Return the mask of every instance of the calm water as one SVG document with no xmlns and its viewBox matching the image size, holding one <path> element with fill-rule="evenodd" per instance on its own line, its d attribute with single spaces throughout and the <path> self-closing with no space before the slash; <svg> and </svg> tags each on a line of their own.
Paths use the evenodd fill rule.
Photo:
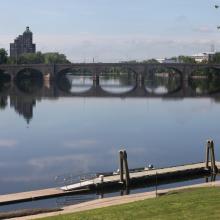
<svg viewBox="0 0 220 220">
<path fill-rule="evenodd" d="M 218 120 L 220 112 L 220 104 L 217 100 L 210 97 L 169 99 L 161 98 L 126 98 L 116 97 L 112 98 L 96 97 L 60 97 L 51 95 L 51 91 L 55 90 L 54 86 L 45 82 L 40 91 L 37 86 L 33 93 L 24 92 L 15 85 L 7 86 L 0 93 L 1 100 L 0 119 L 0 194 L 30 190 L 60 185 L 55 180 L 56 176 L 68 174 L 79 175 L 83 173 L 92 173 L 118 170 L 118 151 L 122 148 L 127 148 L 129 167 L 133 168 L 146 166 L 153 163 L 155 167 L 161 167 L 203 161 L 205 154 L 205 141 L 209 138 L 214 138 L 216 145 L 216 155 L 219 160 L 220 148 L 220 125 Z M 107 91 L 123 93 L 133 88 L 133 80 L 121 84 L 119 79 L 110 79 L 102 79 L 101 83 Z M 68 81 L 71 86 L 67 89 L 70 93 L 87 91 L 92 85 L 92 79 L 88 77 L 87 79 L 69 77 Z M 167 84 L 158 83 L 152 91 L 168 92 Z M 94 199 L 96 195 L 90 195 L 89 199 Z M 52 205 L 55 200 L 49 200 Z"/>
</svg>

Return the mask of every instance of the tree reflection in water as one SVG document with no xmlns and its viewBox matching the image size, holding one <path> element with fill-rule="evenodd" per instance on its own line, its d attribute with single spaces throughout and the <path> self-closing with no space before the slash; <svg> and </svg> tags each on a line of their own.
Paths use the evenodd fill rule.
<svg viewBox="0 0 220 220">
<path fill-rule="evenodd" d="M 207 94 L 215 93 L 220 91 L 220 70 L 216 69 L 200 69 L 202 70 L 195 71 L 192 75 L 192 77 L 190 81 L 190 85 L 193 90 L 198 94 L 200 95 Z"/>
<path fill-rule="evenodd" d="M 167 94 L 173 92 L 177 90 L 181 87 L 180 76 L 175 70 L 166 68 L 156 68 L 152 70 L 151 70 L 149 74 L 145 77 L 145 88 L 148 93 L 159 95 Z"/>
<path fill-rule="evenodd" d="M 125 67 L 111 67 L 105 69 L 100 76 L 100 85 L 103 90 L 110 93 L 120 94 L 122 93 L 126 93 L 132 90 L 136 85 L 136 80 L 135 73 L 131 70 Z"/>
<path fill-rule="evenodd" d="M 27 69 L 18 73 L 17 78 L 16 76 L 15 82 L 20 91 L 25 92 L 23 93 L 33 94 L 35 93 L 43 87 L 43 77 L 42 73 L 39 72 L 34 70 Z"/>
<path fill-rule="evenodd" d="M 84 68 L 77 68 L 73 69 L 68 69 L 63 71 L 58 74 L 59 76 L 56 81 L 57 84 L 59 88 L 63 91 L 70 93 L 83 93 L 87 91 L 92 87 L 93 83 L 93 79 L 91 71 L 88 70 Z"/>
<path fill-rule="evenodd" d="M 92 76 L 87 76 L 76 74 L 78 75 L 67 74 L 66 75 L 62 75 L 57 81 L 57 83 L 60 89 L 66 92 L 71 93 L 83 93 L 87 91 L 91 88 L 93 84 L 93 80 Z"/>
</svg>

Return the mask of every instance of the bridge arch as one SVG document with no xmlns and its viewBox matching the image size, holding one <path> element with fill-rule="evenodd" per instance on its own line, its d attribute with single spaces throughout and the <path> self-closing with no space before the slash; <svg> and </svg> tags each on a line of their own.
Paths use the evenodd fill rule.
<svg viewBox="0 0 220 220">
<path fill-rule="evenodd" d="M 23 68 L 18 71 L 14 79 L 14 81 L 18 89 L 22 92 L 32 94 L 39 93 L 37 92 L 43 88 L 44 79 L 44 76 L 42 72 L 37 69 L 31 68 Z"/>
<path fill-rule="evenodd" d="M 77 67 L 71 66 L 73 67 L 69 66 L 71 67 L 66 67 L 60 70 L 56 73 L 56 77 L 59 77 L 68 73 L 70 73 L 74 75 L 81 75 L 79 74 L 88 75 L 92 75 L 93 73 L 93 72 L 90 68 L 84 67 L 82 67 L 78 66 L 80 67 L 75 66 Z"/>
<path fill-rule="evenodd" d="M 69 68 L 65 68 L 58 72 L 56 78 L 56 82 L 59 88 L 63 91 L 69 93 L 75 94 L 79 94 L 84 93 L 90 90 L 93 85 L 93 75 L 91 70 L 87 68 L 71 67 Z"/>
<path fill-rule="evenodd" d="M 18 79 L 20 77 L 26 77 L 24 78 L 31 77 L 38 77 L 43 79 L 43 75 L 44 75 L 40 70 L 33 68 L 22 68 L 20 69 L 19 69 L 15 76 L 15 79 Z"/>
<path fill-rule="evenodd" d="M 3 69 L 0 69 L 0 81 L 3 82 L 10 82 L 11 78 L 11 76 L 8 72 Z"/>
<path fill-rule="evenodd" d="M 138 76 L 136 71 L 128 66 L 121 66 L 123 67 L 117 66 L 110 66 L 110 65 L 107 67 L 102 69 L 99 75 L 99 84 L 102 90 L 108 93 L 113 94 L 125 94 L 130 92 L 136 88 L 137 84 L 137 76 Z"/>
<path fill-rule="evenodd" d="M 153 65 L 148 68 L 146 75 L 145 73 L 144 86 L 144 87 L 147 93 L 156 96 L 166 95 L 180 91 L 182 86 L 181 84 L 182 78 L 182 72 L 179 68 L 175 68 L 175 66 L 161 65 Z"/>
</svg>

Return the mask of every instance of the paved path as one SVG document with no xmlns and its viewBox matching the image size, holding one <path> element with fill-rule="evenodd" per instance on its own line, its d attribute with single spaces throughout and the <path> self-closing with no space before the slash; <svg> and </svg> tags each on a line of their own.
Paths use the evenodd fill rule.
<svg viewBox="0 0 220 220">
<path fill-rule="evenodd" d="M 15 218 L 13 219 L 20 220 L 27 220 L 43 218 L 43 217 L 56 216 L 62 214 L 74 213 L 77 212 L 90 210 L 94 209 L 107 207 L 115 205 L 119 205 L 147 199 L 156 197 L 155 191 L 150 192 L 142 193 L 141 193 L 123 196 L 112 197 L 110 198 L 99 199 L 75 205 L 64 207 L 64 210 L 62 211 L 52 213 L 40 214 L 38 215 L 25 217 Z M 181 190 L 185 189 L 203 187 L 208 187 L 215 186 L 220 187 L 220 181 L 215 181 L 217 182 L 214 182 L 199 184 L 181 187 L 167 189 L 163 190 L 159 190 L 158 193 L 166 193 L 177 190 Z"/>
</svg>

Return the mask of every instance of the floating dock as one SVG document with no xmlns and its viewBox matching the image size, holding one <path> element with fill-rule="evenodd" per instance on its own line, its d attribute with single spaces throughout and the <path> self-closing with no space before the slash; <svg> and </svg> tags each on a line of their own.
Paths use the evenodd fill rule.
<svg viewBox="0 0 220 220">
<path fill-rule="evenodd" d="M 203 161 L 202 163 L 189 164 L 185 165 L 178 166 L 165 168 L 153 169 L 146 169 L 140 170 L 129 172 L 129 184 L 130 186 L 142 183 L 143 182 L 148 183 L 153 182 L 155 183 L 157 181 L 166 179 L 168 181 L 171 179 L 179 179 L 192 176 L 199 175 L 203 176 L 204 175 L 210 175 L 211 166 L 207 170 L 206 165 Z M 111 175 L 106 175 L 108 176 L 100 175 L 98 177 L 78 183 L 67 185 L 60 188 L 64 191 L 70 191 L 78 189 L 86 188 L 93 189 L 103 189 L 111 187 L 116 187 L 120 185 L 124 185 L 124 182 L 121 181 L 120 174 L 115 174 Z M 220 169 L 220 162 L 216 162 L 216 166 L 219 171 Z"/>
<path fill-rule="evenodd" d="M 64 196 L 77 194 L 90 193 L 97 191 L 101 191 L 103 193 L 104 190 L 111 190 L 120 187 L 120 188 L 125 187 L 129 190 L 129 187 L 136 186 L 140 184 L 151 184 L 153 183 L 156 187 L 159 181 L 175 182 L 178 180 L 184 179 L 196 176 L 214 176 L 214 180 L 220 169 L 220 162 L 216 162 L 215 157 L 214 148 L 214 144 L 213 140 L 208 140 L 206 147 L 206 158 L 205 162 L 197 163 L 165 168 L 153 169 L 153 166 L 149 166 L 149 168 L 142 168 L 129 170 L 128 167 L 127 154 L 126 150 L 120 150 L 119 153 L 120 168 L 118 172 L 114 173 L 97 174 L 97 175 L 89 179 L 84 178 L 77 182 L 73 182 L 73 180 L 69 183 L 59 188 L 52 188 L 33 191 L 10 194 L 4 195 L 0 195 L 0 205 L 3 205 L 30 201 Z"/>
<path fill-rule="evenodd" d="M 111 174 L 113 175 L 108 174 L 107 176 L 103 175 L 99 175 L 99 176 L 89 180 L 84 180 L 78 183 L 68 185 L 58 188 L 52 188 L 33 191 L 17 193 L 4 195 L 0 195 L 0 205 L 3 205 L 17 203 L 30 201 L 43 199 L 64 196 L 77 194 L 88 193 L 94 190 L 99 189 L 106 189 L 123 185 L 123 182 L 120 181 L 120 174 Z M 148 169 L 140 170 L 136 170 L 138 171 L 133 170 L 129 173 L 130 177 L 130 184 L 133 185 L 144 181 L 145 183 L 155 181 L 155 179 L 161 180 L 165 179 L 168 181 L 172 179 L 179 179 L 196 175 L 210 175 L 211 166 L 206 167 L 206 162 L 190 164 L 172 167 L 156 169 L 146 170 Z M 220 171 L 220 162 L 216 162 L 216 168 Z"/>
<path fill-rule="evenodd" d="M 59 188 L 50 188 L 46 189 L 38 190 L 23 192 L 15 193 L 3 195 L 0 195 L 0 205 L 5 205 L 18 203 L 44 199 L 53 198 L 69 195 L 74 194 L 82 194 L 88 191 L 89 190 L 83 189 L 78 190 L 74 190 L 71 192 L 66 192 Z"/>
</svg>

